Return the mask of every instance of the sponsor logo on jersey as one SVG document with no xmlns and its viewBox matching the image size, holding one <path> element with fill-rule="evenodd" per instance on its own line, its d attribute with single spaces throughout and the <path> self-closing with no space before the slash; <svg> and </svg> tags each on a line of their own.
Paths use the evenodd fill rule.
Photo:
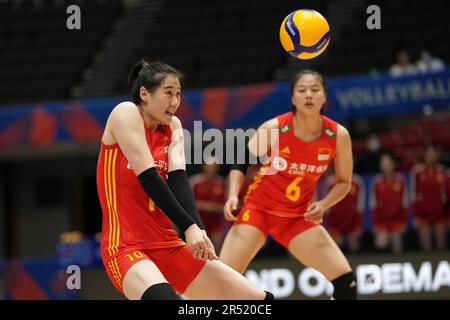
<svg viewBox="0 0 450 320">
<path fill-rule="evenodd" d="M 280 157 L 275 157 L 272 163 L 272 166 L 279 171 L 283 171 L 286 170 L 288 165 L 286 160 Z"/>
<path fill-rule="evenodd" d="M 284 133 L 290 130 L 291 129 L 291 125 L 289 124 L 288 124 L 284 126 L 279 129 L 281 133 Z"/>
<path fill-rule="evenodd" d="M 324 129 L 324 130 L 327 135 L 331 138 L 335 138 L 335 134 L 331 129 L 327 128 Z"/>
<path fill-rule="evenodd" d="M 327 148 L 319 148 L 318 151 L 318 155 L 317 157 L 318 161 L 328 161 L 330 159 L 331 153 L 331 149 Z"/>
</svg>

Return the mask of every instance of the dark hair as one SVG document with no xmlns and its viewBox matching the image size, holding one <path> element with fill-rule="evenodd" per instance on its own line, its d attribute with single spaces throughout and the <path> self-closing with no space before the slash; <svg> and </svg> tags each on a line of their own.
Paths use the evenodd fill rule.
<svg viewBox="0 0 450 320">
<path fill-rule="evenodd" d="M 140 104 L 141 101 L 140 96 L 140 89 L 143 85 L 148 91 L 152 93 L 161 83 L 166 76 L 170 74 L 178 77 L 181 83 L 183 77 L 181 73 L 177 70 L 169 65 L 165 63 L 157 61 L 152 62 L 148 62 L 143 59 L 135 65 L 133 65 L 129 73 L 128 78 L 129 87 L 131 92 L 132 100 L 135 104 Z"/>
<path fill-rule="evenodd" d="M 379 161 L 381 161 L 381 159 L 383 156 L 387 156 L 394 162 L 395 166 L 399 161 L 400 160 L 398 156 L 392 152 L 388 150 L 382 150 L 380 153 L 379 157 Z"/>
<path fill-rule="evenodd" d="M 295 85 L 302 76 L 307 75 L 312 75 L 317 77 L 322 85 L 322 86 L 326 96 L 327 92 L 324 76 L 320 73 L 316 71 L 308 69 L 305 69 L 295 74 L 291 81 L 291 85 L 290 87 L 291 91 L 291 95 L 293 95 Z M 295 113 L 297 109 L 296 109 L 295 105 L 292 105 L 292 111 Z M 321 109 L 320 113 L 323 113 L 324 105 Z"/>
<path fill-rule="evenodd" d="M 440 150 L 439 146 L 434 144 L 428 143 L 423 146 L 423 152 L 426 152 L 430 150 L 431 149 L 432 149 L 437 152 L 441 151 Z"/>
</svg>

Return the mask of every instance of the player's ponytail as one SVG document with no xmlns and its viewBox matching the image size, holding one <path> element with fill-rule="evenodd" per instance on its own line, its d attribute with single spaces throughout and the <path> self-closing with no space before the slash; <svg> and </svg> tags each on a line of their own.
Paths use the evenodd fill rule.
<svg viewBox="0 0 450 320">
<path fill-rule="evenodd" d="M 160 85 L 162 81 L 167 75 L 171 74 L 177 77 L 181 83 L 182 79 L 182 74 L 177 70 L 169 65 L 165 63 L 156 61 L 154 62 L 148 62 L 143 59 L 137 63 L 138 64 L 133 65 L 129 73 L 128 77 L 128 81 L 132 99 L 133 102 L 138 105 L 141 103 L 140 94 L 140 89 L 143 85 L 149 92 L 152 92 Z"/>
</svg>

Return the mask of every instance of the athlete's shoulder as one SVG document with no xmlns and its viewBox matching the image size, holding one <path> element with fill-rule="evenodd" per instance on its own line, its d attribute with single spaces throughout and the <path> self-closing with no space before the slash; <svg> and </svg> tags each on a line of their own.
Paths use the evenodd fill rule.
<svg viewBox="0 0 450 320">
<path fill-rule="evenodd" d="M 262 123 L 259 127 L 259 129 L 277 129 L 279 126 L 279 121 L 278 117 L 274 117 L 274 118 L 268 120 Z"/>
<path fill-rule="evenodd" d="M 399 172 L 395 172 L 394 175 L 395 180 L 400 181 L 398 182 L 405 183 L 406 185 L 406 180 L 405 176 L 401 173 Z"/>
<path fill-rule="evenodd" d="M 360 174 L 353 173 L 352 180 L 354 182 L 359 185 L 363 185 L 364 184 L 364 180 L 363 180 L 362 176 L 358 175 Z"/>
<path fill-rule="evenodd" d="M 336 128 L 338 136 L 345 137 L 350 137 L 350 133 L 349 132 L 344 126 L 336 122 Z"/>
<path fill-rule="evenodd" d="M 351 142 L 351 138 L 348 130 L 343 126 L 339 124 L 337 124 L 336 131 L 335 135 L 337 136 L 335 140 L 336 150 L 337 153 L 343 153 L 347 154 L 352 152 Z M 333 132 L 328 132 L 325 128 L 326 133 L 329 137 L 329 138 L 334 140 Z"/>
<path fill-rule="evenodd" d="M 189 179 L 191 186 L 192 186 L 196 185 L 205 181 L 205 177 L 204 174 L 200 173 L 199 173 L 192 175 Z"/>
<path fill-rule="evenodd" d="M 172 116 L 172 120 L 170 126 L 172 130 L 179 129 L 183 128 L 182 127 L 182 124 L 180 120 L 177 116 L 173 115 L 175 116 Z"/>
<path fill-rule="evenodd" d="M 110 120 L 123 122 L 122 121 L 128 122 L 126 121 L 141 120 L 142 120 L 142 117 L 136 104 L 132 103 L 134 102 L 125 101 L 125 102 L 120 103 L 115 107 L 114 107 L 109 116 Z"/>
<path fill-rule="evenodd" d="M 225 184 L 225 180 L 221 175 L 217 174 L 216 174 L 213 179 L 213 181 L 217 184 L 221 184 L 219 185 Z"/>
<path fill-rule="evenodd" d="M 413 175 L 418 173 L 424 171 L 426 168 L 425 164 L 421 163 L 416 163 L 418 164 L 413 165 L 411 169 L 411 174 L 413 174 Z"/>
<path fill-rule="evenodd" d="M 278 126 L 281 128 L 290 123 L 291 123 L 294 115 L 292 111 L 291 111 L 284 113 L 277 116 L 276 117 L 276 118 L 278 122 Z"/>
<path fill-rule="evenodd" d="M 436 168 L 438 171 L 442 171 L 444 173 L 446 172 L 446 168 L 443 164 L 439 163 L 436 164 Z"/>
<path fill-rule="evenodd" d="M 383 182 L 383 175 L 380 173 L 376 174 L 375 174 L 372 179 L 371 184 L 373 185 L 378 184 Z"/>
</svg>

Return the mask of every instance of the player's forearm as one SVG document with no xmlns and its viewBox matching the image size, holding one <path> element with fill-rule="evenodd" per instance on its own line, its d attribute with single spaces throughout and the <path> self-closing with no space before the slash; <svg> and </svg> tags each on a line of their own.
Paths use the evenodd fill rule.
<svg viewBox="0 0 450 320">
<path fill-rule="evenodd" d="M 169 187 L 182 207 L 192 219 L 196 222 L 200 229 L 205 229 L 201 219 L 196 206 L 195 197 L 190 184 L 185 170 L 179 169 L 168 173 L 167 183 Z"/>
<path fill-rule="evenodd" d="M 229 176 L 229 189 L 228 193 L 229 193 L 228 197 L 238 197 L 241 187 L 245 180 L 245 176 L 242 171 L 236 170 L 231 170 Z"/>
<path fill-rule="evenodd" d="M 333 206 L 337 203 L 341 201 L 348 193 L 349 192 L 351 187 L 351 183 L 349 182 L 338 182 L 323 199 L 319 201 L 325 209 L 326 210 Z"/>
<path fill-rule="evenodd" d="M 185 232 L 191 225 L 195 223 L 194 219 L 187 213 L 177 200 L 167 184 L 158 174 L 155 167 L 151 167 L 140 174 L 138 178 L 145 192 L 170 220 L 178 226 L 182 232 Z"/>
</svg>

